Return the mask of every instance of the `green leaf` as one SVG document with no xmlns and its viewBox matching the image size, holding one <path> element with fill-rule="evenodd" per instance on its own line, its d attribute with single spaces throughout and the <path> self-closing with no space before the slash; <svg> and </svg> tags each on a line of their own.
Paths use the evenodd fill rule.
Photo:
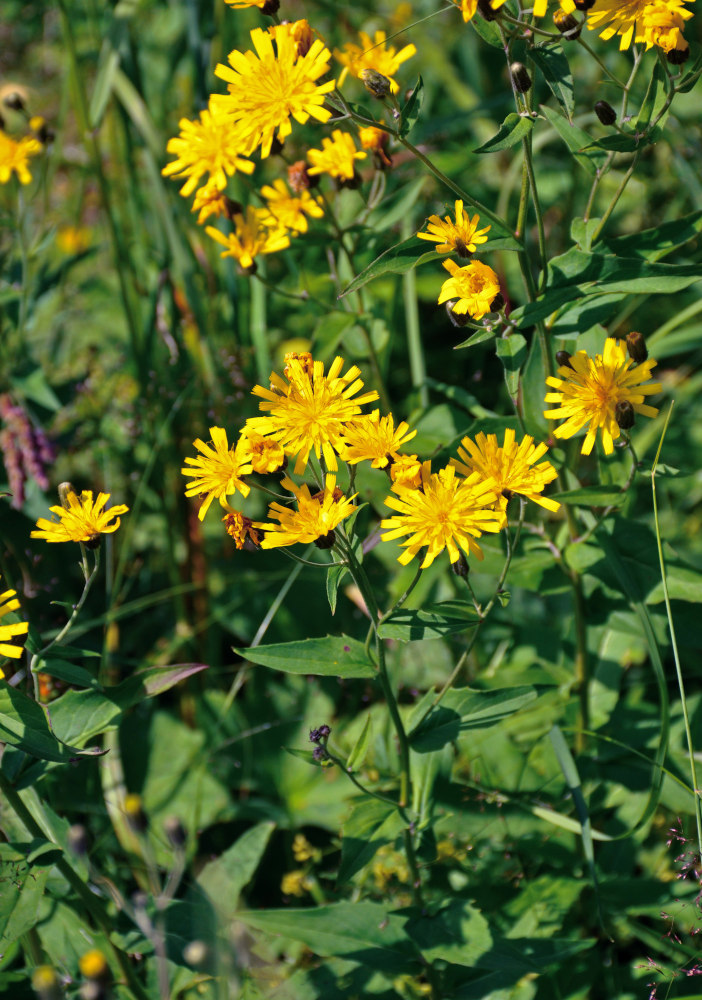
<svg viewBox="0 0 702 1000">
<path fill-rule="evenodd" d="M 367 754 L 370 743 L 372 729 L 371 728 L 371 716 L 369 711 L 366 716 L 366 720 L 363 726 L 362 730 L 349 755 L 346 764 L 346 770 L 352 773 L 361 767 Z"/>
<path fill-rule="evenodd" d="M 485 691 L 466 688 L 449 690 L 440 704 L 433 708 L 410 734 L 411 747 L 418 752 L 433 751 L 457 739 L 460 733 L 471 729 L 492 726 L 521 709 L 537 698 L 537 692 L 533 687 L 523 686 Z"/>
<path fill-rule="evenodd" d="M 326 576 L 326 591 L 332 616 L 336 610 L 338 588 L 342 580 L 349 572 L 348 567 L 339 565 L 329 566 Z"/>
<path fill-rule="evenodd" d="M 77 757 L 100 755 L 99 751 L 85 751 L 75 746 L 71 746 L 59 741 L 49 728 L 47 719 L 42 708 L 25 694 L 3 682 L 0 682 L 0 740 L 20 749 L 37 758 L 60 763 L 67 763 Z M 54 707 L 57 703 L 52 704 L 52 722 Z"/>
<path fill-rule="evenodd" d="M 348 881 L 368 864 L 382 846 L 394 842 L 401 832 L 404 825 L 397 809 L 391 805 L 371 798 L 361 800 L 354 804 L 350 817 L 343 825 L 342 830 L 341 861 L 336 881 L 340 885 Z"/>
<path fill-rule="evenodd" d="M 302 760 L 306 763 L 318 768 L 321 763 L 315 760 L 313 751 L 294 747 L 288 747 L 286 746 L 282 748 L 292 756 Z"/>
<path fill-rule="evenodd" d="M 510 396 L 515 400 L 519 391 L 519 381 L 521 369 L 527 358 L 527 342 L 522 335 L 514 333 L 507 337 L 496 339 L 496 352 L 503 365 L 506 383 Z"/>
<path fill-rule="evenodd" d="M 262 822 L 247 831 L 227 850 L 215 860 L 205 865 L 197 877 L 197 884 L 209 897 L 222 920 L 231 920 L 235 914 L 239 895 L 254 875 L 263 856 L 275 826 L 274 822 Z"/>
<path fill-rule="evenodd" d="M 652 261 L 656 261 L 670 253 L 675 249 L 694 239 L 697 239 L 702 231 L 702 209 L 679 218 L 662 224 L 656 227 L 638 232 L 634 235 L 603 239 L 598 246 L 604 250 L 619 257 L 632 258 L 640 257 Z"/>
<path fill-rule="evenodd" d="M 419 117 L 424 95 L 424 87 L 422 78 L 420 74 L 416 85 L 403 108 L 401 109 L 399 132 L 402 137 L 406 137 L 415 125 Z"/>
<path fill-rule="evenodd" d="M 29 374 L 23 377 L 13 376 L 10 380 L 12 386 L 18 394 L 30 399 L 52 412 L 56 412 L 61 409 L 62 404 L 49 384 L 45 375 L 41 368 L 36 368 Z"/>
<path fill-rule="evenodd" d="M 373 677 L 375 672 L 367 657 L 364 645 L 358 641 L 342 635 L 261 646 L 245 649 L 234 648 L 235 652 L 248 661 L 288 673 L 308 675 L 333 676 L 348 678 L 364 678 Z"/>
<path fill-rule="evenodd" d="M 53 861 L 47 861 L 44 867 L 34 867 L 27 857 L 32 848 L 32 843 L 26 844 L 0 844 L 0 868 L 2 872 L 2 890 L 0 894 L 0 939 L 4 951 L 14 941 L 29 931 L 38 922 L 48 876 Z"/>
<path fill-rule="evenodd" d="M 339 296 L 340 299 L 359 289 L 375 278 L 385 274 L 403 274 L 426 262 L 439 260 L 441 255 L 432 250 L 427 253 L 427 242 L 419 240 L 414 236 L 390 248 L 382 254 L 355 277 Z"/>
<path fill-rule="evenodd" d="M 534 126 L 534 120 L 530 117 L 511 112 L 505 119 L 495 136 L 479 147 L 473 150 L 474 153 L 482 154 L 495 152 L 510 148 L 528 136 Z"/>
<path fill-rule="evenodd" d="M 454 900 L 437 913 L 409 921 L 407 925 L 407 934 L 416 943 L 425 961 L 431 963 L 437 961 L 472 967 L 480 967 L 482 958 L 492 950 L 493 940 L 487 920 L 471 903 L 465 900 Z"/>
<path fill-rule="evenodd" d="M 589 149 L 585 152 L 586 148 L 590 146 L 592 142 L 591 136 L 573 124 L 559 112 L 542 104 L 539 109 L 541 113 L 555 129 L 564 141 L 577 161 L 588 172 L 593 175 L 604 165 L 607 154 L 603 151 L 595 149 Z"/>
<path fill-rule="evenodd" d="M 568 121 L 572 122 L 574 107 L 574 101 L 573 78 L 568 61 L 561 45 L 557 44 L 553 46 L 533 46 L 528 53 L 529 58 L 541 73 L 549 88 L 567 115 Z"/>
<path fill-rule="evenodd" d="M 404 642 L 420 639 L 434 639 L 461 632 L 476 626 L 482 620 L 472 605 L 456 601 L 451 601 L 431 606 L 426 610 L 416 610 L 400 609 L 379 625 L 378 632 L 381 639 L 394 639 Z"/>
<path fill-rule="evenodd" d="M 369 902 L 342 902 L 310 908 L 239 912 L 238 919 L 249 926 L 263 931 L 266 936 L 275 935 L 302 942 L 314 953 L 323 956 L 346 956 L 355 961 L 388 973 L 407 974 L 419 967 L 419 954 L 407 937 L 405 929 L 406 915 L 395 914 L 382 905 Z"/>
<path fill-rule="evenodd" d="M 454 350 L 476 346 L 481 343 L 495 339 L 497 333 L 496 329 L 482 328 L 474 332 L 465 340 L 454 346 Z"/>
<path fill-rule="evenodd" d="M 650 79 L 646 95 L 639 111 L 638 116 L 632 126 L 637 134 L 646 133 L 652 120 L 657 117 L 667 99 L 668 82 L 666 73 L 661 62 L 657 61 Z"/>
<path fill-rule="evenodd" d="M 592 238 L 600 224 L 600 218 L 591 218 L 586 221 L 582 218 L 577 217 L 572 220 L 570 234 L 574 242 L 578 244 L 579 248 L 584 252 L 589 253 L 591 249 Z"/>
<path fill-rule="evenodd" d="M 476 16 L 471 19 L 470 26 L 478 35 L 484 41 L 490 46 L 501 49 L 503 48 L 503 41 L 500 29 L 496 21 L 487 21 L 481 16 Z"/>
<path fill-rule="evenodd" d="M 553 494 L 552 498 L 566 504 L 597 507 L 618 506 L 622 504 L 627 497 L 627 492 L 616 486 L 611 487 L 594 485 Z"/>
<path fill-rule="evenodd" d="M 45 660 L 39 659 L 36 668 L 37 672 L 45 673 L 69 684 L 77 685 L 83 688 L 91 687 L 97 684 L 96 678 L 87 670 L 61 659 L 51 659 Z"/>
</svg>

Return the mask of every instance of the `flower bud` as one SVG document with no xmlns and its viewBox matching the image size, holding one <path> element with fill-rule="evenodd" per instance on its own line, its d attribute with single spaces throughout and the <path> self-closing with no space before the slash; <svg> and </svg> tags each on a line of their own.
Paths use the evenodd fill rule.
<svg viewBox="0 0 702 1000">
<path fill-rule="evenodd" d="M 370 68 L 366 68 L 361 71 L 359 75 L 367 91 L 377 98 L 385 98 L 391 91 L 392 84 L 389 78 L 375 70 Z"/>
<path fill-rule="evenodd" d="M 123 809 L 130 827 L 136 832 L 142 833 L 146 831 L 148 823 L 147 818 L 144 812 L 141 798 L 138 794 L 130 793 L 125 796 L 123 803 Z"/>
<path fill-rule="evenodd" d="M 22 95 L 16 91 L 12 91 L 3 97 L 3 102 L 8 109 L 16 111 L 23 111 L 25 107 Z"/>
<path fill-rule="evenodd" d="M 490 2 L 490 0 L 478 0 L 477 7 L 479 12 L 485 21 L 492 21 L 498 18 L 499 12 L 492 9 Z"/>
<path fill-rule="evenodd" d="M 87 979 L 104 980 L 109 977 L 109 967 L 106 959 L 103 953 L 98 949 L 92 949 L 82 955 L 79 961 L 79 968 L 82 975 Z"/>
<path fill-rule="evenodd" d="M 262 14 L 270 16 L 274 15 L 278 10 L 280 6 L 280 0 L 265 0 L 265 2 L 260 8 Z"/>
<path fill-rule="evenodd" d="M 461 551 L 457 560 L 451 564 L 452 570 L 455 575 L 463 579 L 467 579 L 469 572 L 469 566 L 465 556 Z"/>
<path fill-rule="evenodd" d="M 168 816 L 164 822 L 164 831 L 170 843 L 174 848 L 179 849 L 185 845 L 187 838 L 187 833 L 180 819 L 176 816 Z"/>
<path fill-rule="evenodd" d="M 327 740 L 331 732 L 331 728 L 326 724 L 324 724 L 317 728 L 310 730 L 309 736 L 310 742 L 317 743 L 321 740 Z"/>
<path fill-rule="evenodd" d="M 74 824 L 69 829 L 67 833 L 67 843 L 70 851 L 78 857 L 83 856 L 87 853 L 87 848 L 88 844 L 87 837 L 87 832 L 84 826 L 80 824 Z"/>
<path fill-rule="evenodd" d="M 648 353 L 644 337 L 640 332 L 635 331 L 631 331 L 626 338 L 627 347 L 630 358 L 637 364 L 645 361 L 648 357 Z"/>
<path fill-rule="evenodd" d="M 689 45 L 685 44 L 683 48 L 670 49 L 666 54 L 667 61 L 672 65 L 681 65 L 685 63 L 689 57 L 690 53 Z"/>
<path fill-rule="evenodd" d="M 470 318 L 467 313 L 463 314 L 454 312 L 454 308 L 457 300 L 450 300 L 446 302 L 445 306 L 447 314 L 453 326 L 461 328 L 464 327 L 468 324 Z"/>
<path fill-rule="evenodd" d="M 196 939 L 188 943 L 183 950 L 183 957 L 189 966 L 196 968 L 202 968 L 206 963 L 209 957 L 209 948 L 205 942 Z"/>
<path fill-rule="evenodd" d="M 521 62 L 515 62 L 510 65 L 510 76 L 515 90 L 519 93 L 526 93 L 532 88 L 532 81 L 526 68 Z"/>
<path fill-rule="evenodd" d="M 63 995 L 59 978 L 54 968 L 49 965 L 40 965 L 33 970 L 31 981 L 33 988 L 40 1000 L 59 1000 Z"/>
<path fill-rule="evenodd" d="M 617 116 L 616 112 L 612 106 L 606 101 L 600 100 L 595 103 L 594 108 L 595 113 L 600 122 L 606 126 L 612 125 L 616 122 Z"/>
<path fill-rule="evenodd" d="M 321 550 L 327 550 L 333 548 L 336 540 L 336 536 L 333 529 L 314 540 L 315 546 Z"/>
<path fill-rule="evenodd" d="M 564 350 L 557 351 L 555 356 L 557 362 L 560 367 L 567 367 L 573 369 L 571 362 L 571 354 Z"/>
<path fill-rule="evenodd" d="M 575 40 L 581 35 L 582 26 L 573 15 L 564 11 L 559 9 L 553 16 L 554 24 L 559 32 L 563 35 L 565 40 Z"/>
<path fill-rule="evenodd" d="M 627 400 L 622 400 L 615 405 L 615 418 L 617 423 L 622 430 L 629 430 L 634 426 L 635 420 L 635 412 L 632 403 Z"/>
<path fill-rule="evenodd" d="M 574 0 L 574 5 L 579 11 L 584 12 L 590 10 L 595 4 L 596 0 Z"/>
<path fill-rule="evenodd" d="M 504 297 L 502 293 L 498 293 L 492 301 L 490 305 L 490 312 L 495 313 L 500 312 L 504 308 L 505 302 Z"/>
</svg>

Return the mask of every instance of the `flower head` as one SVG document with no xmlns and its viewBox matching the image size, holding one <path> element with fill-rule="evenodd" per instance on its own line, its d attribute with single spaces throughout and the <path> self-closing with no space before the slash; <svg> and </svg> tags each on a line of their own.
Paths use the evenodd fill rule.
<svg viewBox="0 0 702 1000">
<path fill-rule="evenodd" d="M 194 446 L 201 454 L 194 458 L 186 457 L 184 462 L 193 468 L 182 468 L 181 472 L 184 476 L 193 478 L 184 491 L 186 496 L 205 495 L 198 514 L 199 519 L 203 520 L 213 500 L 218 499 L 223 507 L 227 508 L 226 498 L 236 492 L 246 497 L 251 489 L 242 477 L 252 472 L 252 467 L 239 445 L 229 448 L 226 430 L 216 426 L 210 428 L 211 446 L 200 439 L 194 440 Z"/>
<path fill-rule="evenodd" d="M 453 307 L 453 311 L 459 315 L 469 314 L 476 321 L 491 311 L 491 305 L 500 292 L 498 275 L 487 265 L 476 259 L 467 265 L 460 267 L 452 260 L 446 260 L 442 263 L 452 276 L 443 283 L 438 302 L 440 304 L 454 298 L 458 300 Z"/>
<path fill-rule="evenodd" d="M 281 485 L 293 494 L 297 502 L 297 510 L 276 502 L 272 503 L 267 515 L 279 524 L 254 522 L 254 527 L 265 531 L 261 544 L 262 548 L 282 547 L 298 543 L 306 543 L 329 540 L 333 545 L 333 536 L 329 537 L 336 526 L 356 509 L 353 501 L 356 495 L 346 498 L 336 486 L 336 480 L 334 474 L 327 474 L 324 491 L 311 494 L 308 485 L 298 486 L 287 478 L 283 479 Z"/>
<path fill-rule="evenodd" d="M 390 475 L 392 483 L 399 487 L 414 488 L 419 487 L 422 481 L 422 464 L 417 455 L 399 455 L 395 457 L 390 466 Z"/>
<path fill-rule="evenodd" d="M 401 446 L 416 435 L 416 430 L 410 431 L 408 424 L 403 421 L 395 428 L 392 413 L 382 418 L 378 409 L 367 415 L 363 415 L 347 423 L 344 432 L 344 449 L 342 455 L 345 461 L 352 464 L 367 460 L 371 462 L 373 468 L 385 468 L 396 456 Z"/>
<path fill-rule="evenodd" d="M 392 166 L 392 159 L 387 153 L 387 148 L 390 136 L 388 132 L 375 126 L 359 127 L 359 139 L 363 149 L 371 150 L 374 154 L 376 161 L 380 166 L 388 168 Z"/>
<path fill-rule="evenodd" d="M 226 4 L 234 9 L 245 9 L 256 8 L 260 9 L 262 13 L 271 15 L 277 12 L 280 5 L 279 0 L 225 0 Z"/>
<path fill-rule="evenodd" d="M 21 656 L 23 649 L 22 645 L 16 645 L 12 641 L 16 636 L 25 635 L 28 631 L 28 622 L 18 622 L 4 625 L 0 624 L 0 655 L 16 659 Z M 15 590 L 11 589 L 0 594 L 0 621 L 8 614 L 17 610 L 20 606 Z M 0 668 L 0 678 L 4 676 Z"/>
<path fill-rule="evenodd" d="M 42 152 L 42 145 L 36 138 L 26 137 L 16 141 L 0 129 L 0 184 L 5 184 L 10 180 L 13 170 L 22 185 L 29 184 L 32 178 L 28 166 L 29 158 Z"/>
<path fill-rule="evenodd" d="M 222 258 L 230 256 L 237 260 L 243 270 L 251 270 L 254 266 L 254 258 L 260 254 L 270 254 L 289 247 L 290 241 L 286 231 L 278 227 L 272 228 L 269 224 L 271 216 L 268 210 L 247 206 L 245 215 L 235 215 L 235 229 L 233 233 L 224 234 L 213 226 L 207 226 L 205 230 L 208 235 L 226 248 L 221 254 Z"/>
<path fill-rule="evenodd" d="M 166 150 L 177 158 L 163 168 L 162 175 L 187 179 L 179 192 L 186 198 L 201 184 L 202 178 L 207 174 L 207 181 L 222 191 L 226 186 L 228 177 L 239 171 L 249 174 L 254 170 L 254 162 L 245 158 L 251 151 L 250 141 L 244 139 L 240 130 L 232 126 L 231 120 L 210 99 L 208 108 L 201 111 L 198 120 L 192 121 L 184 118 L 179 121 L 180 134 L 167 142 Z"/>
<path fill-rule="evenodd" d="M 306 19 L 300 19 L 293 22 L 284 22 L 279 26 L 286 30 L 292 39 L 297 56 L 304 56 L 309 50 L 315 38 L 316 33 L 311 27 Z"/>
<path fill-rule="evenodd" d="M 381 527 L 388 530 L 382 537 L 383 541 L 394 540 L 407 535 L 411 536 L 401 545 L 406 548 L 397 561 L 404 565 L 410 562 L 423 547 L 427 549 L 420 568 L 427 568 L 444 549 L 448 549 L 450 561 L 454 564 L 459 558 L 461 550 L 482 560 L 484 554 L 475 540 L 484 532 L 499 532 L 505 522 L 501 512 L 491 509 L 499 496 L 496 485 L 475 473 L 464 479 L 457 476 L 455 468 L 450 465 L 433 474 L 428 460 L 422 467 L 422 484 L 420 488 L 409 488 L 397 483 L 392 488 L 396 496 L 388 496 L 384 503 L 398 513 L 381 521 Z"/>
<path fill-rule="evenodd" d="M 287 356 L 285 379 L 272 372 L 270 389 L 257 385 L 251 392 L 262 399 L 259 408 L 268 414 L 247 420 L 246 429 L 279 441 L 289 456 L 298 456 L 294 470 L 297 475 L 305 469 L 311 451 L 318 457 L 323 456 L 328 468 L 334 472 L 337 468 L 337 453 L 342 450 L 345 424 L 361 415 L 361 405 L 376 400 L 378 395 L 375 390 L 356 396 L 363 386 L 358 367 L 353 366 L 342 376 L 343 358 L 336 357 L 325 376 L 322 361 L 313 362 L 311 366 L 303 360 Z"/>
<path fill-rule="evenodd" d="M 647 382 L 657 361 L 647 360 L 633 367 L 634 362 L 626 357 L 625 351 L 615 338 L 607 338 L 602 355 L 591 358 L 582 350 L 571 356 L 568 365 L 560 366 L 556 375 L 546 379 L 547 385 L 558 391 L 546 393 L 545 402 L 559 404 L 557 408 L 544 411 L 544 416 L 550 419 L 565 418 L 565 422 L 556 428 L 554 433 L 557 438 L 570 438 L 587 424 L 588 430 L 581 450 L 582 454 L 590 454 L 598 431 L 601 430 L 605 454 L 612 454 L 613 442 L 620 436 L 620 427 L 617 421 L 617 407 L 625 404 L 641 415 L 655 417 L 659 411 L 644 402 L 645 397 L 661 391 L 660 383 Z"/>
<path fill-rule="evenodd" d="M 239 512 L 235 511 L 229 511 L 222 520 L 225 522 L 225 528 L 227 533 L 234 541 L 237 549 L 242 550 L 248 539 L 256 547 L 260 547 L 261 533 L 254 526 L 252 520 Z"/>
<path fill-rule="evenodd" d="M 218 217 L 228 214 L 228 198 L 224 193 L 212 180 L 196 191 L 191 212 L 198 212 L 198 225 L 203 225 L 207 218 L 211 216 Z"/>
<path fill-rule="evenodd" d="M 322 151 L 314 148 L 308 150 L 307 156 L 311 166 L 308 171 L 309 176 L 328 172 L 330 176 L 344 180 L 353 180 L 355 169 L 354 159 L 366 159 L 367 153 L 357 150 L 352 136 L 336 128 L 332 133 L 332 139 L 326 137 L 322 138 Z"/>
<path fill-rule="evenodd" d="M 240 447 L 241 452 L 246 461 L 250 462 L 253 471 L 260 474 L 268 474 L 273 473 L 281 469 L 285 462 L 285 454 L 282 445 L 273 438 L 268 438 L 244 428 L 241 438 Z"/>
<path fill-rule="evenodd" d="M 307 216 L 320 219 L 323 215 L 323 209 L 319 200 L 310 195 L 309 191 L 303 190 L 296 195 L 290 193 L 284 179 L 276 179 L 273 184 L 264 186 L 261 190 L 262 196 L 266 199 L 267 207 L 272 225 L 298 233 L 307 233 L 308 225 Z"/>
<path fill-rule="evenodd" d="M 513 494 L 520 494 L 549 510 L 556 511 L 561 507 L 558 502 L 541 496 L 545 486 L 557 477 L 557 470 L 547 461 L 537 463 L 548 451 L 545 444 L 535 445 L 532 437 L 526 434 L 520 443 L 516 445 L 514 429 L 506 429 L 503 445 L 499 447 L 496 434 L 478 433 L 473 441 L 469 436 L 462 439 L 458 452 L 461 461 L 453 459 L 451 463 L 461 474 L 469 476 L 473 473 L 478 473 L 482 479 L 490 480 L 500 493 L 499 506 L 503 511 L 506 507 L 508 498 Z"/>
<path fill-rule="evenodd" d="M 334 56 L 345 67 L 340 77 L 339 82 L 340 86 L 349 72 L 361 80 L 363 71 L 369 69 L 381 74 L 390 80 L 392 93 L 397 93 L 400 87 L 393 78 L 402 63 L 413 56 L 417 51 L 414 44 L 408 44 L 398 51 L 392 46 L 386 44 L 386 31 L 376 30 L 373 41 L 366 32 L 359 32 L 360 45 L 345 43 L 343 50 L 334 50 Z"/>
<path fill-rule="evenodd" d="M 478 8 L 478 0 L 454 0 L 455 5 L 460 9 L 464 22 L 469 23 L 475 15 Z"/>
<path fill-rule="evenodd" d="M 30 537 L 43 539 L 49 543 L 73 541 L 93 545 L 99 542 L 100 535 L 115 532 L 120 524 L 120 515 L 127 513 L 129 508 L 124 505 L 117 505 L 107 510 L 103 509 L 111 495 L 100 492 L 93 502 L 93 491 L 82 491 L 79 498 L 72 490 L 66 493 L 66 506 L 50 506 L 50 511 L 58 516 L 58 521 L 41 518 L 36 522 L 38 530 L 32 531 Z"/>
<path fill-rule="evenodd" d="M 440 253 L 456 252 L 460 257 L 467 258 L 476 250 L 476 246 L 487 241 L 487 234 L 491 226 L 478 230 L 479 217 L 476 213 L 471 219 L 464 210 L 462 200 L 455 200 L 455 223 L 449 215 L 442 221 L 436 214 L 429 217 L 427 226 L 428 232 L 420 232 L 416 235 L 421 239 L 437 242 L 436 251 Z"/>
<path fill-rule="evenodd" d="M 213 95 L 211 102 L 237 125 L 254 149 L 260 145 L 262 158 L 269 156 L 275 132 L 281 142 L 292 132 L 291 117 L 303 125 L 311 116 L 324 124 L 331 116 L 331 111 L 323 107 L 325 95 L 335 88 L 335 80 L 330 80 L 318 85 L 317 80 L 326 74 L 329 68 L 330 52 L 320 39 L 315 39 L 303 57 L 298 55 L 296 42 L 286 26 L 276 25 L 268 32 L 258 28 L 251 30 L 251 37 L 255 50 L 243 53 L 234 49 L 228 56 L 229 67 L 218 63 L 214 73 L 228 84 L 229 95 Z"/>
<path fill-rule="evenodd" d="M 598 0 L 588 14 L 588 29 L 593 30 L 604 29 L 599 33 L 605 41 L 616 35 L 620 36 L 620 50 L 628 49 L 632 41 L 645 42 L 647 48 L 657 44 L 667 52 L 680 46 L 680 33 L 686 20 L 694 15 L 684 7 L 685 0 L 611 0 Z"/>
</svg>

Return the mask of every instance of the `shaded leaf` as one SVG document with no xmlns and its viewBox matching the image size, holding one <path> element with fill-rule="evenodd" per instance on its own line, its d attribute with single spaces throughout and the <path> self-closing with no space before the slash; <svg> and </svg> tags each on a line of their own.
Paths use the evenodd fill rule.
<svg viewBox="0 0 702 1000">
<path fill-rule="evenodd" d="M 403 642 L 420 639 L 433 639 L 464 631 L 477 625 L 481 620 L 473 605 L 456 601 L 451 601 L 435 605 L 426 610 L 415 610 L 399 609 L 379 626 L 378 633 L 381 638 L 399 640 Z"/>
<path fill-rule="evenodd" d="M 358 641 L 345 636 L 328 636 L 324 638 L 309 639 L 293 642 L 260 646 L 247 649 L 233 649 L 237 654 L 250 662 L 293 674 L 308 674 L 349 678 L 370 677 L 374 676 L 374 670 L 367 657 L 364 645 Z"/>
<path fill-rule="evenodd" d="M 96 751 L 85 751 L 78 747 L 67 745 L 59 740 L 50 730 L 44 711 L 39 705 L 22 692 L 0 681 L 0 740 L 24 751 L 32 756 L 45 760 L 61 763 L 66 763 L 79 756 L 96 756 Z"/>
<path fill-rule="evenodd" d="M 424 94 L 423 95 L 424 87 L 422 77 L 420 75 L 415 86 L 406 103 L 401 111 L 399 131 L 400 135 L 404 137 L 408 135 L 416 123 L 419 117 Z"/>
<path fill-rule="evenodd" d="M 391 805 L 372 799 L 364 799 L 355 804 L 348 820 L 342 826 L 341 861 L 336 881 L 341 884 L 349 880 L 369 863 L 381 846 L 394 842 L 403 829 L 402 820 L 397 809 Z"/>
<path fill-rule="evenodd" d="M 372 729 L 371 728 L 371 716 L 369 711 L 366 716 L 366 720 L 363 726 L 362 730 L 349 755 L 346 764 L 346 769 L 350 772 L 354 772 L 362 766 L 369 748 Z"/>
<path fill-rule="evenodd" d="M 535 46 L 529 49 L 528 56 L 541 73 L 549 88 L 554 95 L 565 112 L 571 122 L 574 109 L 574 101 L 573 78 L 568 61 L 561 45 L 552 46 Z"/>
<path fill-rule="evenodd" d="M 433 751 L 457 739 L 462 731 L 494 725 L 537 699 L 537 691 L 531 686 L 516 687 L 484 691 L 467 688 L 449 690 L 439 705 L 432 709 L 410 734 L 410 741 L 413 749 L 422 752 Z"/>
<path fill-rule="evenodd" d="M 231 919 L 235 914 L 238 898 L 241 892 L 254 875 L 263 856 L 275 826 L 274 822 L 262 822 L 247 831 L 227 850 L 219 857 L 205 866 L 197 877 L 197 885 L 209 896 L 221 918 L 225 920 Z"/>
<path fill-rule="evenodd" d="M 512 147 L 526 137 L 532 130 L 534 126 L 534 120 L 530 117 L 521 115 L 513 112 L 506 117 L 495 136 L 479 147 L 472 151 L 476 153 L 482 154 L 500 151 Z"/>
</svg>

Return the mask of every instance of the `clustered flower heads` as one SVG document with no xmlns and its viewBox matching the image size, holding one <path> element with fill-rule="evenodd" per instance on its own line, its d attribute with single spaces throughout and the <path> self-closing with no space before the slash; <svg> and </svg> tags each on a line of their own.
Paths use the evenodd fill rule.
<svg viewBox="0 0 702 1000">
<path fill-rule="evenodd" d="M 423 552 L 421 567 L 426 569 L 445 549 L 454 563 L 464 554 L 483 559 L 478 540 L 483 533 L 497 533 L 505 527 L 508 498 L 518 494 L 554 512 L 560 504 L 541 495 L 557 472 L 544 458 L 547 449 L 527 435 L 517 444 L 514 430 L 506 430 L 502 446 L 494 434 L 463 438 L 457 457 L 435 472 L 430 463 L 401 450 L 417 434 L 408 424 L 378 410 L 363 413 L 363 407 L 377 399 L 376 391 L 365 391 L 360 370 L 337 357 L 327 370 L 307 352 L 286 354 L 283 374 L 271 373 L 270 387 L 256 386 L 252 391 L 260 400 L 261 415 L 249 418 L 232 445 L 224 428 L 210 427 L 211 443 L 196 439 L 197 458 L 186 458 L 182 473 L 190 479 L 185 495 L 201 497 L 200 519 L 216 498 L 224 509 L 225 528 L 239 550 L 246 545 L 267 549 L 314 542 L 320 548 L 332 548 L 340 542 L 336 530 L 357 510 L 353 485 L 356 466 L 363 461 L 389 474 L 391 493 L 384 502 L 394 513 L 380 521 L 385 542 L 402 539 L 399 560 L 404 565 Z M 285 491 L 269 507 L 267 521 L 254 521 L 230 506 L 229 499 L 237 494 L 246 499 L 256 483 L 251 474 L 276 475 L 280 482 L 265 492 Z M 314 480 L 314 485 L 291 478 L 304 475 Z"/>
</svg>

